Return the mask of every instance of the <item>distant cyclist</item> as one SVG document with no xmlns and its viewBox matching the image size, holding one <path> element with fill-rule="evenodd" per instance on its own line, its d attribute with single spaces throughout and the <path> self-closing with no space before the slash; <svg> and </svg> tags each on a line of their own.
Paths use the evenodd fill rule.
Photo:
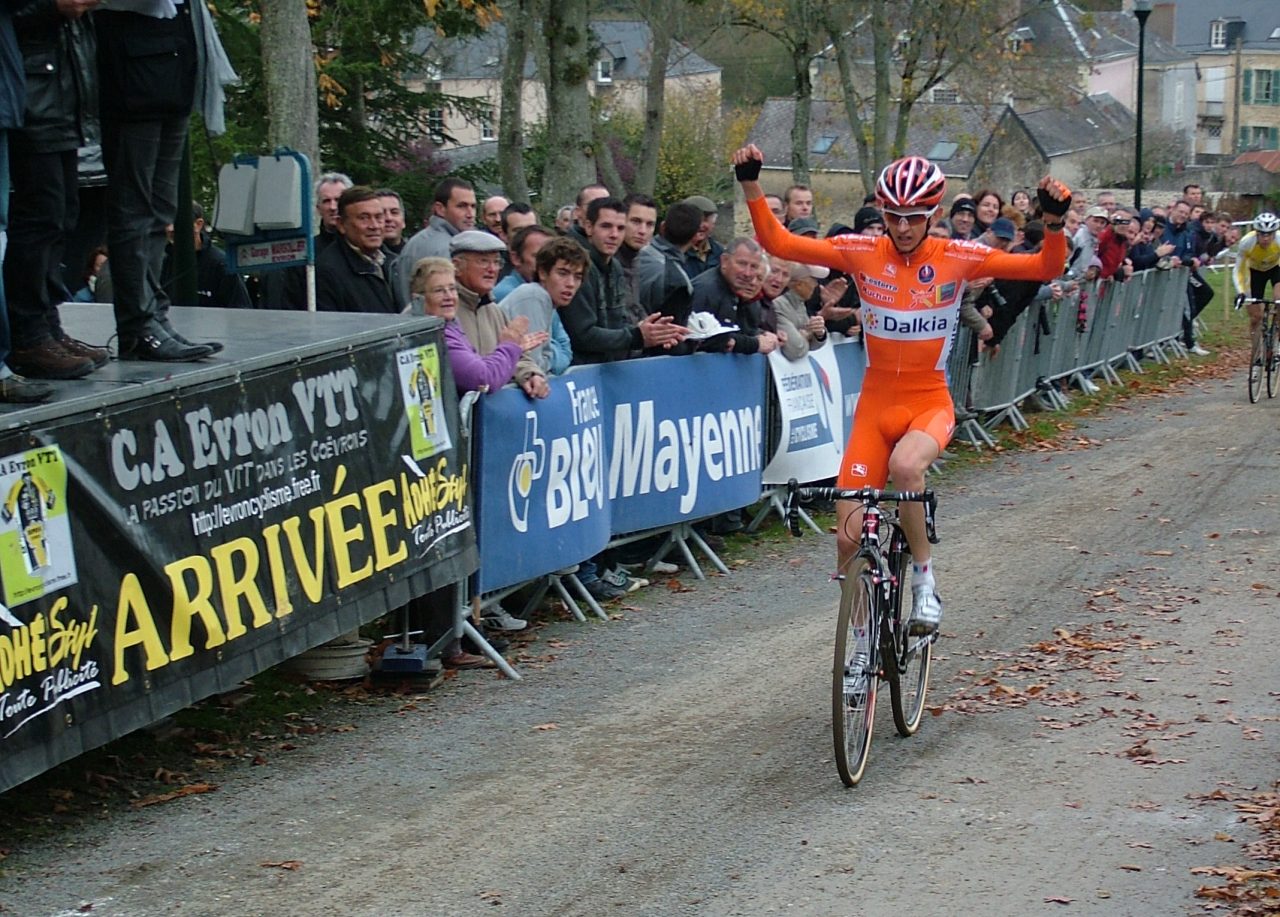
<svg viewBox="0 0 1280 917">
<path fill-rule="evenodd" d="M 1280 227 L 1280 218 L 1270 212 L 1263 212 L 1254 219 L 1251 231 L 1240 240 L 1233 280 L 1238 293 L 1247 295 L 1254 300 L 1266 299 L 1266 285 L 1271 282 L 1273 298 L 1280 283 L 1280 245 L 1275 237 Z M 1254 341 L 1259 331 L 1263 315 L 1263 306 L 1256 302 L 1248 302 L 1246 306 L 1250 323 L 1250 340 Z M 1259 372 L 1256 366 L 1251 372 Z"/>
<path fill-rule="evenodd" d="M 1072 198 L 1066 186 L 1047 177 L 1039 183 L 1039 201 L 1047 233 L 1040 253 L 1009 255 L 973 241 L 934 238 L 927 234 L 947 190 L 945 176 L 936 165 L 921 157 L 902 158 L 883 168 L 876 185 L 876 195 L 888 227 L 885 236 L 840 235 L 826 239 L 810 239 L 788 233 L 768 209 L 758 178 L 764 156 L 754 144 L 738 149 L 731 158 L 750 210 L 758 239 L 771 254 L 796 261 L 827 266 L 853 277 L 861 302 L 867 366 L 838 480 L 840 488 L 884 487 L 890 476 L 898 490 L 923 490 L 925 473 L 954 433 L 954 410 L 944 373 L 967 280 L 976 277 L 1049 281 L 1063 274 L 1067 246 L 1061 229 Z M 901 506 L 899 515 L 913 554 L 913 606 L 908 629 L 916 635 L 937 631 L 943 610 L 935 584 L 922 504 L 912 503 Z M 842 570 L 856 552 L 860 535 L 860 508 L 845 500 L 837 506 L 838 562 Z"/>
</svg>

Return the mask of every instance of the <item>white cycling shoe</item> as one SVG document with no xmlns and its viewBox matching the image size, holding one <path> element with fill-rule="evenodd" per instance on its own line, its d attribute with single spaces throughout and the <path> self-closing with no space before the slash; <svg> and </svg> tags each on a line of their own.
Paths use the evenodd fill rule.
<svg viewBox="0 0 1280 917">
<path fill-rule="evenodd" d="M 908 622 L 908 635 L 921 636 L 934 633 L 939 629 L 942 617 L 942 601 L 931 584 L 914 590 L 912 611 Z"/>
</svg>

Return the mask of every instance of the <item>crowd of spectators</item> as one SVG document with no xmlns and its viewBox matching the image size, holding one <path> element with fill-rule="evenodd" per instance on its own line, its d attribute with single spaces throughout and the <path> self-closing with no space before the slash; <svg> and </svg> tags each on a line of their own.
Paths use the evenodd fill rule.
<svg viewBox="0 0 1280 917">
<path fill-rule="evenodd" d="M 328 311 L 439 316 L 459 392 L 492 389 L 514 382 L 531 400 L 548 396 L 550 380 L 573 365 L 702 352 L 780 354 L 794 360 L 825 344 L 831 332 L 857 336 L 860 304 L 853 277 L 768 256 L 753 237 L 716 233 L 721 206 L 706 193 L 667 203 L 592 182 L 542 223 L 534 209 L 499 192 L 482 197 L 470 182 L 454 175 L 438 182 L 427 215 L 406 214 L 401 195 L 329 171 L 315 181 L 316 308 Z M 177 173 L 189 115 L 223 74 L 194 50 L 212 31 L 203 4 L 177 4 L 179 15 L 168 19 L 99 8 L 100 0 L 30 1 L 0 6 L 0 143 L 9 153 L 0 157 L 0 230 L 8 222 L 8 254 L 2 274 L 8 298 L 0 317 L 0 401 L 27 402 L 49 398 L 50 388 L 37 380 L 81 378 L 108 362 L 109 350 L 71 338 L 59 321 L 58 304 L 73 299 L 113 303 L 120 359 L 190 361 L 218 352 L 222 344 L 189 342 L 172 324 L 170 305 L 305 309 L 305 272 L 299 268 L 266 273 L 246 286 L 213 241 L 198 203 L 189 229 L 175 228 Z M 1211 294 L 1198 272 L 1237 241 L 1229 217 L 1205 210 L 1201 188 L 1192 184 L 1167 205 L 1136 210 L 1104 191 L 1091 202 L 1077 195 L 1067 220 L 1071 251 L 1060 279 L 1047 284 L 978 279 L 966 291 L 962 316 L 991 357 L 1020 313 L 1038 300 L 1061 299 L 1075 286 L 1096 280 L 1123 283 L 1136 271 L 1184 266 L 1192 270 L 1184 316 L 1184 343 L 1195 354 L 1207 353 L 1194 339 L 1194 319 Z M 1010 251 L 1037 251 L 1044 236 L 1028 190 L 956 192 L 930 233 Z M 74 295 L 65 282 L 65 246 L 77 220 L 77 149 L 100 139 L 108 175 L 107 237 L 77 278 Z M 886 219 L 869 196 L 848 223 L 822 220 L 812 188 L 796 184 L 765 200 L 789 231 L 800 235 L 884 234 Z M 625 557 L 608 551 L 582 565 L 577 574 L 597 600 L 615 599 L 647 584 L 626 571 Z M 184 302 L 164 242 L 191 231 L 196 255 L 196 299 Z M 130 48 L 158 41 L 190 52 L 146 57 L 149 72 L 140 72 Z M 710 538 L 738 531 L 743 521 L 732 512 L 713 520 L 704 533 Z M 512 631 L 525 625 L 501 610 L 495 626 Z"/>
</svg>

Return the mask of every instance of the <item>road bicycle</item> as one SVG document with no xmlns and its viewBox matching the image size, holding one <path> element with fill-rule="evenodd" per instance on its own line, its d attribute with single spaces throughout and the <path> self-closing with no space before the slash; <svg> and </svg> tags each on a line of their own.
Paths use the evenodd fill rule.
<svg viewBox="0 0 1280 917">
<path fill-rule="evenodd" d="M 1253 337 L 1248 372 L 1248 394 L 1250 403 L 1256 403 L 1260 396 L 1263 377 L 1265 375 L 1268 398 L 1275 397 L 1277 385 L 1280 380 L 1280 353 L 1277 342 L 1276 312 L 1277 300 L 1253 299 L 1238 293 L 1235 302 L 1236 310 L 1248 303 L 1261 304 L 1264 308 L 1263 316 L 1258 331 Z"/>
<path fill-rule="evenodd" d="M 792 535 L 800 536 L 799 500 L 854 500 L 862 504 L 863 517 L 859 549 L 847 568 L 836 575 L 841 587 L 832 676 L 833 735 L 837 768 L 845 786 L 855 786 L 865 771 L 872 739 L 878 682 L 888 683 L 894 724 L 900 736 L 909 737 L 918 730 L 924 709 L 930 671 L 931 648 L 938 634 L 909 635 L 902 607 L 904 596 L 910 596 L 911 552 L 895 508 L 881 506 L 915 501 L 924 505 L 927 537 L 931 543 L 938 543 L 934 519 L 937 501 L 932 491 L 900 492 L 867 488 L 853 490 L 824 487 L 800 487 L 793 479 L 788 485 L 787 518 Z"/>
</svg>

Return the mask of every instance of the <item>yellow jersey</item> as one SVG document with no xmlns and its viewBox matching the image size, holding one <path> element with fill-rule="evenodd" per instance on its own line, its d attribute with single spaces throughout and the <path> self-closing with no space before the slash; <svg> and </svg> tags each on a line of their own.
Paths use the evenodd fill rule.
<svg viewBox="0 0 1280 917">
<path fill-rule="evenodd" d="M 1265 245 L 1259 243 L 1256 231 L 1251 231 L 1240 240 L 1234 274 L 1234 280 L 1237 292 L 1250 293 L 1249 271 L 1265 273 L 1280 265 L 1280 243 L 1274 235 L 1269 243 Z"/>
</svg>

